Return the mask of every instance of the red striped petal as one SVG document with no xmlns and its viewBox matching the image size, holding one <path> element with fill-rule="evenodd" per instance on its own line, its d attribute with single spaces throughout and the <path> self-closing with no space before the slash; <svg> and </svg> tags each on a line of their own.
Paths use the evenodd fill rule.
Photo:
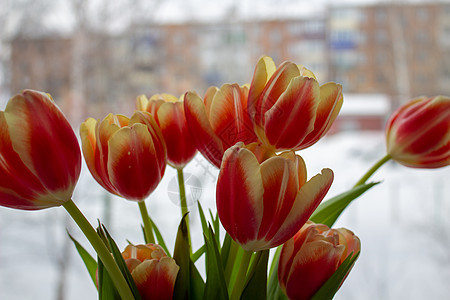
<svg viewBox="0 0 450 300">
<path fill-rule="evenodd" d="M 268 143 L 275 146 L 278 150 L 287 149 L 295 149 L 313 129 L 315 120 L 315 114 L 320 100 L 319 95 L 319 86 L 317 81 L 308 77 L 297 77 L 292 80 L 284 93 L 280 97 L 276 103 L 271 109 L 266 112 L 264 128 Z"/>
<path fill-rule="evenodd" d="M 337 116 L 338 115 L 343 103 L 342 86 L 332 82 L 330 82 L 320 86 L 320 102 L 316 112 L 316 118 L 314 124 L 314 128 L 312 132 L 308 134 L 299 147 L 296 148 L 296 150 L 304 149 L 311 146 L 315 143 L 327 133 Z"/>
<path fill-rule="evenodd" d="M 209 118 L 211 126 L 216 135 L 220 138 L 224 149 L 228 148 L 239 142 L 247 144 L 258 141 L 247 113 L 247 101 L 248 89 L 244 87 L 242 88 L 235 84 L 224 84 L 221 88 L 215 95 L 211 104 L 211 109 Z"/>
<path fill-rule="evenodd" d="M 263 202 L 262 202 L 264 190 L 260 170 L 260 166 L 255 156 L 248 150 L 237 145 L 230 148 L 225 153 L 218 179 L 216 190 L 216 198 L 217 208 L 220 220 L 225 229 L 235 241 L 242 245 L 244 249 L 248 249 L 246 244 L 256 240 L 263 213 Z"/>
<path fill-rule="evenodd" d="M 285 242 L 295 234 L 306 222 L 325 196 L 331 186 L 333 179 L 333 172 L 329 169 L 323 169 L 321 174 L 318 174 L 313 177 L 301 187 L 291 208 L 288 215 L 285 218 L 283 223 L 278 227 L 278 231 L 274 234 L 272 239 L 270 242 L 272 248 Z"/>
<path fill-rule="evenodd" d="M 255 122 L 259 127 L 263 126 L 265 119 L 265 113 L 273 107 L 278 100 L 280 96 L 284 93 L 293 78 L 300 76 L 300 72 L 297 66 L 290 62 L 283 62 L 278 68 L 267 83 L 256 104 L 257 112 L 255 116 Z"/>
<path fill-rule="evenodd" d="M 293 205 L 299 189 L 296 166 L 294 161 L 279 156 L 275 156 L 265 161 L 261 164 L 261 172 L 264 188 L 264 210 L 262 222 L 259 230 L 258 239 L 264 239 L 270 241 L 277 232 L 284 222 Z M 256 249 L 260 250 L 264 249 Z"/>
<path fill-rule="evenodd" d="M 159 183 L 162 177 L 159 171 L 159 161 L 156 155 L 154 144 L 146 125 L 137 123 L 131 126 L 122 128 L 112 135 L 108 143 L 109 148 L 108 159 L 108 172 L 112 183 L 121 196 L 129 200 L 133 200 L 142 201 L 154 190 Z"/>
<path fill-rule="evenodd" d="M 185 96 L 184 104 L 185 114 L 189 130 L 198 150 L 216 167 L 220 167 L 224 150 L 221 140 L 217 137 L 212 128 L 208 118 L 205 106 L 201 98 L 196 93 L 188 92 Z"/>
<path fill-rule="evenodd" d="M 81 170 L 81 155 L 77 139 L 70 125 L 63 114 L 46 94 L 30 90 L 26 90 L 11 99 L 8 103 L 4 115 L 9 127 L 9 131 L 12 146 L 22 161 L 27 167 L 56 198 L 62 201 L 66 201 L 70 199 Z"/>
<path fill-rule="evenodd" d="M 157 113 L 160 128 L 167 147 L 167 157 L 170 164 L 176 168 L 182 168 L 196 155 L 196 149 L 187 126 L 186 118 L 185 118 L 183 102 L 166 102 L 160 107 Z"/>
<path fill-rule="evenodd" d="M 247 107 L 250 116 L 253 120 L 256 114 L 261 115 L 260 113 L 258 114 L 258 107 L 259 99 L 267 83 L 276 70 L 276 66 L 272 59 L 268 56 L 264 56 L 259 59 L 255 69 L 252 81 L 249 92 Z"/>
</svg>

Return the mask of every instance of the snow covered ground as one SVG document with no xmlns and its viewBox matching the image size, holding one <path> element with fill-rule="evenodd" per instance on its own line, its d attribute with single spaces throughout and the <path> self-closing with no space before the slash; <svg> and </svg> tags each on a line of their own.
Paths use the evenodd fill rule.
<svg viewBox="0 0 450 300">
<path fill-rule="evenodd" d="M 384 181 L 371 189 L 348 208 L 338 221 L 337 227 L 347 227 L 360 237 L 362 244 L 361 255 L 353 270 L 337 295 L 335 299 L 446 299 L 450 293 L 450 203 L 450 167 L 434 170 L 422 170 L 410 169 L 394 163 L 388 163 L 375 174 L 374 179 Z M 24 212 L 0 207 L 0 300 L 29 299 L 58 299 L 58 289 L 62 289 L 65 299 L 96 299 L 96 290 L 66 233 L 66 228 L 89 250 L 89 245 L 62 207 L 34 212 Z M 305 158 L 310 177 L 325 167 L 331 167 L 335 173 L 335 181 L 329 194 L 330 197 L 350 188 L 373 163 L 384 155 L 383 133 L 342 133 L 324 139 L 314 146 L 299 153 Z M 85 167 L 74 195 L 74 200 L 92 223 L 96 224 L 98 218 L 104 222 L 122 249 L 127 245 L 126 239 L 136 243 L 142 243 L 139 211 L 136 204 L 107 194 L 92 178 Z M 153 194 L 146 201 L 150 214 L 163 232 L 167 244 L 172 251 L 177 226 L 181 213 L 176 201 L 174 186 L 175 171 L 168 166 L 164 179 Z M 214 187 L 217 171 L 198 155 L 185 171 L 189 180 L 188 193 L 201 194 L 200 200 L 204 209 L 214 208 Z M 196 205 L 190 205 L 194 249 L 200 245 L 202 240 Z"/>
</svg>

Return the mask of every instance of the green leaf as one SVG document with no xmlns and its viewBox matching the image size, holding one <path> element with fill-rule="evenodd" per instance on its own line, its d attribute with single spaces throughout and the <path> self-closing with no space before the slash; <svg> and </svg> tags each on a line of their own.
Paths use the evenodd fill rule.
<svg viewBox="0 0 450 300">
<path fill-rule="evenodd" d="M 70 238 L 73 242 L 79 254 L 85 265 L 94 284 L 96 287 L 96 273 L 97 271 L 98 265 L 95 259 L 82 247 L 80 243 L 73 238 L 73 235 L 72 237 L 68 231 L 68 234 Z"/>
<path fill-rule="evenodd" d="M 121 300 L 121 298 L 113 282 L 103 264 L 101 260 L 99 258 L 98 260 L 98 277 L 99 285 L 98 290 L 99 296 L 99 300 Z"/>
<path fill-rule="evenodd" d="M 169 257 L 171 257 L 171 255 L 167 247 L 160 231 L 156 225 L 150 217 L 149 218 L 149 219 L 152 225 L 152 228 L 155 234 L 157 241 L 157 242 L 164 250 Z"/>
<path fill-rule="evenodd" d="M 117 245 L 110 235 L 105 226 L 103 226 L 103 229 L 105 233 L 110 248 L 114 258 L 121 272 L 124 276 L 136 300 L 141 300 L 141 297 L 133 279 L 130 272 L 129 271 L 125 261 Z"/>
<path fill-rule="evenodd" d="M 354 255 L 350 254 L 339 267 L 335 272 L 315 294 L 310 300 L 327 300 L 332 299 L 340 287 L 342 283 L 353 266 L 355 262 L 358 257 L 360 252 L 359 252 Z"/>
<path fill-rule="evenodd" d="M 191 255 L 191 259 L 194 263 L 204 254 L 206 249 L 205 245 L 202 245 L 196 252 Z"/>
<path fill-rule="evenodd" d="M 219 251 L 214 234 L 213 230 L 210 226 L 208 231 L 204 233 L 205 242 L 206 248 L 206 262 L 207 268 L 206 272 L 207 278 L 203 298 L 204 299 L 228 300 L 228 292 L 226 283 L 224 275 L 224 271 Z"/>
<path fill-rule="evenodd" d="M 198 206 L 198 209 L 201 222 L 202 226 L 202 230 L 204 233 L 208 231 L 208 227 L 204 213 L 204 212 L 200 203 L 201 202 L 197 202 Z"/>
<path fill-rule="evenodd" d="M 281 300 L 286 300 L 288 299 L 282 290 L 279 284 L 278 277 L 278 269 L 279 257 L 281 252 L 282 246 L 281 246 L 277 248 L 277 249 L 274 256 L 270 270 L 269 275 L 268 294 L 268 298 L 266 299 Z"/>
<path fill-rule="evenodd" d="M 373 182 L 371 183 L 365 184 L 355 187 L 348 191 L 338 195 L 326 201 L 319 205 L 319 206 L 312 215 L 310 219 L 311 220 L 316 223 L 324 224 L 330 227 L 333 225 L 340 215 L 344 210 L 353 200 L 357 198 L 369 189 L 374 186 L 380 182 Z"/>
<path fill-rule="evenodd" d="M 249 272 L 247 276 L 248 278 L 247 282 L 241 295 L 240 299 L 246 300 L 261 299 L 267 299 L 267 271 L 269 254 L 269 250 L 265 250 L 257 253 Z"/>
<path fill-rule="evenodd" d="M 185 219 L 187 215 L 186 213 L 182 219 L 178 228 L 174 250 L 174 254 L 173 257 L 180 268 L 176 279 L 174 291 L 173 299 L 199 299 L 202 297 L 204 289 L 204 282 L 194 264 L 190 258 L 190 248 L 186 221 Z"/>
</svg>

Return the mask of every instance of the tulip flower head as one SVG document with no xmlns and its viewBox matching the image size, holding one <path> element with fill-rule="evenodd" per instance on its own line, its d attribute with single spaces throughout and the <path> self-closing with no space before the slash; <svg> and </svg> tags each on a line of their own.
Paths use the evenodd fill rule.
<svg viewBox="0 0 450 300">
<path fill-rule="evenodd" d="M 175 168 L 180 169 L 184 167 L 188 162 L 192 160 L 196 153 L 196 147 L 192 139 L 188 129 L 184 112 L 183 97 L 179 99 L 174 96 L 167 94 L 159 94 L 151 96 L 149 100 L 145 95 L 139 96 L 137 100 L 137 110 L 146 111 L 152 114 L 160 128 L 166 144 L 167 150 L 167 160 L 169 164 Z"/>
<path fill-rule="evenodd" d="M 16 209 L 31 210 L 42 209 L 61 205 L 71 199 L 74 188 L 78 180 L 81 168 L 81 155 L 78 142 L 70 124 L 48 94 L 32 90 L 25 90 L 10 99 L 4 111 L 0 111 L 0 205 Z"/>
<path fill-rule="evenodd" d="M 123 257 L 136 285 L 143 300 L 168 300 L 172 299 L 175 282 L 179 269 L 179 267 L 173 258 L 168 257 L 164 251 L 159 245 L 153 244 L 149 244 L 145 245 L 128 245 L 122 253 Z"/>
<path fill-rule="evenodd" d="M 294 237 L 285 243 L 280 254 L 278 270 L 278 277 L 281 288 L 290 299 L 306 300 L 311 298 L 320 288 L 333 274 L 344 260 L 350 255 L 355 256 L 360 250 L 360 240 L 350 231 L 344 228 L 336 229 L 330 229 L 327 225 L 318 224 L 308 221 Z"/>
<path fill-rule="evenodd" d="M 386 134 L 387 152 L 392 159 L 408 167 L 421 168 L 437 168 L 450 165 L 450 97 L 438 96 L 433 98 L 422 97 L 413 100 L 400 107 L 393 113 L 388 121 L 386 128 Z"/>
<path fill-rule="evenodd" d="M 277 151 L 289 149 L 298 150 L 311 146 L 327 133 L 338 114 L 343 103 L 342 86 L 333 82 L 326 83 L 320 86 L 313 73 L 304 67 L 286 61 L 277 68 L 270 57 L 264 56 L 257 63 L 248 96 L 248 110 L 256 133 L 260 141 L 267 147 L 271 147 Z"/>
<path fill-rule="evenodd" d="M 195 142 L 198 150 L 216 167 L 220 167 L 224 151 L 238 142 L 243 142 L 247 144 L 258 141 L 253 129 L 253 126 L 249 118 L 247 111 L 247 104 L 248 88 L 245 86 L 240 86 L 236 84 L 225 84 L 220 89 L 216 87 L 210 87 L 207 91 L 203 100 L 196 94 L 192 92 L 186 93 L 184 102 L 186 118 L 191 135 Z"/>
<path fill-rule="evenodd" d="M 275 247 L 284 243 L 296 233 L 308 219 L 317 207 L 329 189 L 333 180 L 333 172 L 329 169 L 323 169 L 321 173 L 307 181 L 306 167 L 303 159 L 292 151 L 287 151 L 277 155 L 262 151 L 262 147 L 245 146 L 240 142 L 226 151 L 222 163 L 217 183 L 216 196 L 218 215 L 223 226 L 230 236 L 247 251 L 258 251 Z"/>
<path fill-rule="evenodd" d="M 166 164 L 166 148 L 162 134 L 154 119 L 149 113 L 137 111 L 129 120 L 126 116 L 110 114 L 101 122 L 92 118 L 87 119 L 80 127 L 80 132 L 83 153 L 89 170 L 98 183 L 111 193 L 121 196 L 129 200 L 142 201 L 157 187 L 163 176 Z"/>
</svg>

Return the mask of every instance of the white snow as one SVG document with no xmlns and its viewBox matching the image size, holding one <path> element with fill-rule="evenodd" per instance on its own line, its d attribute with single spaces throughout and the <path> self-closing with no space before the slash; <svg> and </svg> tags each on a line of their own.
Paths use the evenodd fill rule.
<svg viewBox="0 0 450 300">
<path fill-rule="evenodd" d="M 337 227 L 347 227 L 360 237 L 362 244 L 361 256 L 335 299 L 446 299 L 450 293 L 450 251 L 450 200 L 450 167 L 434 170 L 410 169 L 395 163 L 388 163 L 375 174 L 373 180 L 384 180 L 351 204 L 338 221 Z M 96 290 L 73 246 L 69 243 L 68 254 L 64 254 L 64 245 L 70 242 L 66 234 L 66 227 L 87 249 L 92 250 L 76 225 L 69 221 L 63 207 L 33 212 L 24 212 L 0 207 L 0 299 L 55 299 L 59 276 L 57 259 L 65 259 L 68 264 L 65 299 L 96 299 Z M 327 137 L 311 147 L 298 153 L 305 157 L 310 177 L 329 166 L 335 173 L 335 179 L 329 197 L 349 189 L 372 164 L 384 155 L 384 138 L 381 132 L 368 133 L 346 133 Z M 94 226 L 99 218 L 103 220 L 122 250 L 129 239 L 133 243 L 143 243 L 140 227 L 140 217 L 137 204 L 106 194 L 84 168 L 73 199 Z M 170 200 L 168 194 L 168 184 L 177 173 L 168 166 L 164 179 L 153 194 L 146 201 L 150 214 L 163 232 L 167 244 L 172 252 L 178 222 L 181 214 L 179 206 Z M 200 200 L 205 211 L 209 208 L 214 209 L 214 186 L 218 171 L 198 155 L 187 167 L 185 171 L 197 177 L 202 184 Z M 194 248 L 201 246 L 202 238 L 197 209 L 192 205 L 191 224 Z M 105 208 L 105 202 L 110 202 L 110 215 Z"/>
</svg>

